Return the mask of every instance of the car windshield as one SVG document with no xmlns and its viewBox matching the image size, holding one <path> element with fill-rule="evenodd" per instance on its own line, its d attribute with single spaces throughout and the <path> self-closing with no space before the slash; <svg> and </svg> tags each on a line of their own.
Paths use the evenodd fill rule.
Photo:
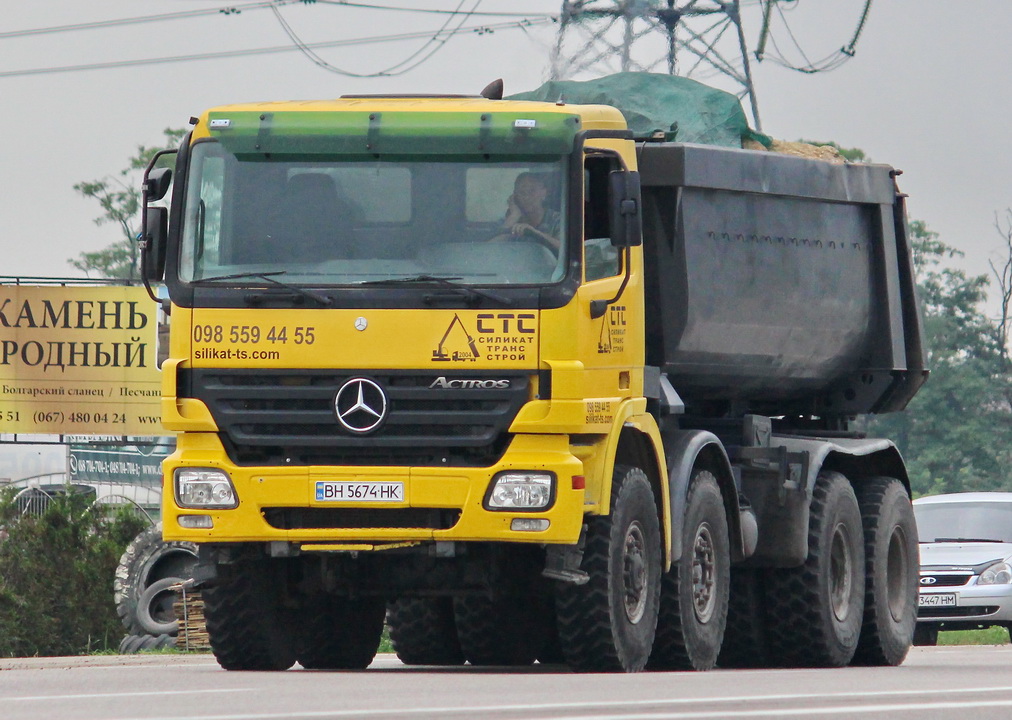
<svg viewBox="0 0 1012 720">
<path fill-rule="evenodd" d="M 914 510 L 917 523 L 920 542 L 935 542 L 941 540 L 1012 542 L 1012 503 L 1003 503 L 975 501 L 970 502 L 932 503 L 914 504 Z"/>
<path fill-rule="evenodd" d="M 560 281 L 565 267 L 565 174 L 560 156 L 410 156 L 378 157 L 305 155 L 247 156 L 233 154 L 216 141 L 202 141 L 193 146 L 187 186 L 179 262 L 181 280 L 250 285 L 264 275 L 283 273 L 283 282 L 292 285 L 347 285 L 424 276 L 447 277 L 466 285 L 540 284 Z"/>
</svg>

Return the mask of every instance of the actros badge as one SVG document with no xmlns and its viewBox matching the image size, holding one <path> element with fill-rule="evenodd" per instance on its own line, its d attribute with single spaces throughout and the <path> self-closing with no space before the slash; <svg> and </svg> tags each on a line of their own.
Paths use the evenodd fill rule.
<svg viewBox="0 0 1012 720">
<path fill-rule="evenodd" d="M 375 382 L 366 378 L 353 378 L 344 383 L 337 392 L 334 399 L 335 413 L 340 424 L 349 431 L 358 434 L 367 434 L 378 428 L 386 417 L 387 411 L 387 397 L 382 388 Z"/>
</svg>

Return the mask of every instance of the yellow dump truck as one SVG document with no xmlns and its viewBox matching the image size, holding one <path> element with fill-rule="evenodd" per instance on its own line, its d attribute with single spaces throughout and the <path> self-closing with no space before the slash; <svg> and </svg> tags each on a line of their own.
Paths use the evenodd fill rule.
<svg viewBox="0 0 1012 720">
<path fill-rule="evenodd" d="M 163 367 L 163 425 L 179 433 L 177 450 L 164 463 L 164 538 L 197 542 L 208 632 L 216 658 L 226 669 L 361 668 L 371 664 L 385 621 L 403 662 L 428 665 L 565 663 L 581 671 L 900 663 L 909 648 L 916 615 L 917 544 L 904 463 L 891 441 L 865 438 L 852 424 L 856 415 L 902 409 L 925 377 L 903 202 L 892 168 L 879 165 L 834 165 L 768 153 L 635 137 L 616 107 L 459 96 L 359 96 L 312 102 L 275 102 L 215 107 L 196 118 L 170 169 L 150 166 L 144 180 L 144 274 L 167 287 L 171 326 L 169 356 Z"/>
</svg>

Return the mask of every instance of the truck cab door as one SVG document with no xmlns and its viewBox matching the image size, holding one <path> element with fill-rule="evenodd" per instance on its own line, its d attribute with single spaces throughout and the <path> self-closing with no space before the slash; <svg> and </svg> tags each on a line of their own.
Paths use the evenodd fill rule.
<svg viewBox="0 0 1012 720">
<path fill-rule="evenodd" d="M 581 358 L 588 373 L 588 392 L 597 397 L 627 397 L 641 392 L 641 371 L 644 359 L 641 251 L 639 247 L 626 248 L 616 247 L 611 238 L 612 229 L 617 226 L 610 214 L 618 210 L 609 193 L 611 174 L 624 171 L 617 155 L 609 153 L 595 153 L 586 156 L 584 170 L 583 281 L 579 292 L 581 333 Z"/>
</svg>

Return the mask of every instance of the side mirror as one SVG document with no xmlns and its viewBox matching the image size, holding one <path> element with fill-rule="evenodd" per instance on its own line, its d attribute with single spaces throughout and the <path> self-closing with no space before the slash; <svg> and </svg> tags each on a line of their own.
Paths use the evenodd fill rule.
<svg viewBox="0 0 1012 720">
<path fill-rule="evenodd" d="M 166 194 L 170 185 L 172 176 L 172 169 L 163 167 L 152 169 L 147 175 L 144 188 L 148 201 L 154 201 L 161 200 Z"/>
<path fill-rule="evenodd" d="M 165 266 L 168 220 L 168 209 L 163 207 L 148 207 L 145 212 L 143 233 L 140 238 L 142 244 L 142 273 L 149 282 L 159 282 L 163 279 Z"/>
<path fill-rule="evenodd" d="M 641 196 L 640 173 L 633 171 L 612 171 L 609 175 L 609 226 L 612 245 L 616 247 L 626 247 L 637 246 L 642 243 L 642 227 L 640 210 Z"/>
</svg>

